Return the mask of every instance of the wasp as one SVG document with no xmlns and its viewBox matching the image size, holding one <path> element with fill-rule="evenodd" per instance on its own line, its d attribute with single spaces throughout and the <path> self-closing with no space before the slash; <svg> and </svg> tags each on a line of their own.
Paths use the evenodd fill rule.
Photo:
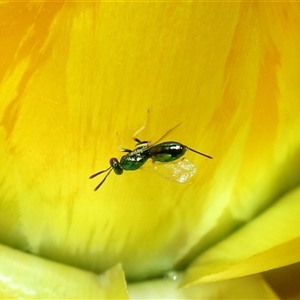
<svg viewBox="0 0 300 300">
<path fill-rule="evenodd" d="M 201 155 L 212 160 L 212 157 L 208 155 L 193 149 L 179 142 L 174 141 L 170 141 L 159 143 L 167 134 L 181 124 L 178 124 L 161 137 L 156 143 L 152 144 L 148 141 L 142 141 L 135 137 L 134 140 L 137 144 L 133 150 L 121 148 L 122 151 L 127 153 L 119 160 L 113 156 L 109 161 L 110 166 L 106 169 L 98 172 L 88 177 L 91 179 L 103 173 L 107 173 L 102 181 L 95 187 L 94 191 L 96 191 L 100 188 L 112 171 L 118 175 L 122 175 L 124 171 L 134 171 L 139 169 L 150 159 L 154 162 L 164 163 L 164 165 L 172 175 L 162 176 L 175 181 L 182 183 L 186 182 L 196 171 L 196 167 L 186 159 L 178 160 L 189 150 L 199 155 Z M 176 165 L 171 163 L 177 161 Z M 155 166 L 156 170 L 159 167 Z"/>
</svg>

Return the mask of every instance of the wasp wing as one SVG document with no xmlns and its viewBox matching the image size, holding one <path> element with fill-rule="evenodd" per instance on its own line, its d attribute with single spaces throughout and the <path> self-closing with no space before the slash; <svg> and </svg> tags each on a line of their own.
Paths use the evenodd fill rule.
<svg viewBox="0 0 300 300">
<path fill-rule="evenodd" d="M 194 164 L 191 163 L 188 159 L 184 158 L 178 161 L 164 163 L 156 162 L 152 162 L 153 170 L 156 172 L 162 177 L 179 183 L 190 183 L 190 178 L 195 174 L 197 170 Z"/>
</svg>

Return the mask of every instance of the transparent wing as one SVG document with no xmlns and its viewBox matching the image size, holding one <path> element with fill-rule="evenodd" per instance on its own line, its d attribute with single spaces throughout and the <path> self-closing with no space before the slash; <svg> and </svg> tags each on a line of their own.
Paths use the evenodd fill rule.
<svg viewBox="0 0 300 300">
<path fill-rule="evenodd" d="M 184 158 L 178 161 L 164 163 L 156 162 L 152 162 L 151 165 L 149 164 L 147 168 L 149 170 L 153 169 L 152 170 L 158 173 L 161 177 L 180 183 L 188 183 L 190 182 L 190 178 L 195 174 L 197 170 L 194 164 L 191 163 L 188 159 Z"/>
</svg>

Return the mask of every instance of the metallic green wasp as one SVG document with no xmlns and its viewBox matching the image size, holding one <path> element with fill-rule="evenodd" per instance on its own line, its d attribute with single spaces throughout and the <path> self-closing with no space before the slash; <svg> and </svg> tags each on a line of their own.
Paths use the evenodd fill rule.
<svg viewBox="0 0 300 300">
<path fill-rule="evenodd" d="M 89 177 L 91 179 L 103 173 L 108 172 L 102 181 L 98 184 L 94 190 L 97 191 L 102 185 L 113 170 L 118 175 L 123 174 L 123 171 L 134 171 L 140 169 L 150 158 L 153 162 L 154 170 L 158 172 L 161 176 L 174 181 L 182 183 L 186 182 L 189 178 L 193 176 L 196 171 L 196 167 L 186 159 L 178 160 L 189 150 L 212 160 L 212 157 L 189 147 L 178 142 L 170 141 L 159 143 L 163 138 L 180 124 L 178 124 L 161 137 L 156 143 L 152 144 L 148 141 L 142 141 L 136 138 L 133 140 L 137 142 L 134 150 L 123 148 L 119 149 L 127 154 L 121 157 L 120 161 L 114 157 L 109 160 L 110 167 L 94 174 Z M 165 170 L 162 172 L 162 167 Z"/>
</svg>

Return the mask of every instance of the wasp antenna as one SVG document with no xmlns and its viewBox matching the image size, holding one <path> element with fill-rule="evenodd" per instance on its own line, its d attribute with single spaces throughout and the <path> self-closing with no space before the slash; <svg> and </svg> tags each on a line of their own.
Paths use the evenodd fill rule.
<svg viewBox="0 0 300 300">
<path fill-rule="evenodd" d="M 103 170 L 94 174 L 89 177 L 89 179 L 91 179 L 101 174 L 107 172 L 110 168 L 111 170 L 111 166 L 105 170 Z"/>
<path fill-rule="evenodd" d="M 187 150 L 188 148 L 189 150 L 194 152 L 207 158 L 212 159 L 213 159 L 213 157 L 203 153 L 195 150 L 186 146 Z"/>
<path fill-rule="evenodd" d="M 111 173 L 112 169 L 113 168 L 111 168 L 102 181 L 95 187 L 94 191 L 97 191 L 105 181 L 109 174 Z"/>
</svg>

